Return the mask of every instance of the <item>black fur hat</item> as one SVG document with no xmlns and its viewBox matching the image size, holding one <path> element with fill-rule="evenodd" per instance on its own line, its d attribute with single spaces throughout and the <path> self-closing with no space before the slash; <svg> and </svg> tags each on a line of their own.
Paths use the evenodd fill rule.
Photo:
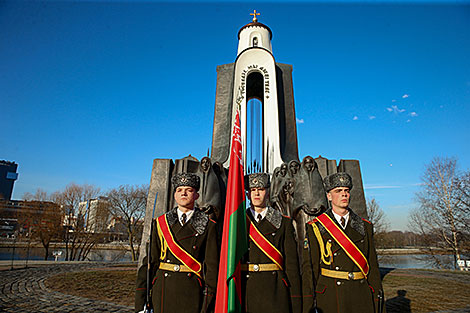
<svg viewBox="0 0 470 313">
<path fill-rule="evenodd" d="M 171 182 L 172 180 L 173 190 L 177 190 L 175 189 L 181 186 L 188 186 L 193 188 L 197 191 L 199 190 L 200 186 L 200 178 L 196 174 L 188 173 L 179 173 L 174 176 L 173 176 Z"/>
<path fill-rule="evenodd" d="M 345 172 L 338 172 L 325 177 L 324 181 L 324 185 L 326 192 L 328 192 L 333 189 L 339 187 L 347 187 L 352 190 L 353 185 L 351 176 Z"/>
<path fill-rule="evenodd" d="M 248 190 L 251 188 L 268 188 L 270 187 L 270 183 L 269 174 L 265 173 L 254 173 L 245 176 L 245 189 Z"/>
</svg>

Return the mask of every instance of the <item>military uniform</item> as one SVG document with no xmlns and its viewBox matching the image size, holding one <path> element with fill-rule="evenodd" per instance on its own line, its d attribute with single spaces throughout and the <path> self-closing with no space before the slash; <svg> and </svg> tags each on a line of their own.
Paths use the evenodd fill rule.
<svg viewBox="0 0 470 313">
<path fill-rule="evenodd" d="M 176 208 L 166 213 L 167 218 L 173 237 L 179 245 L 201 263 L 204 263 L 204 280 L 191 272 L 183 272 L 161 269 L 161 264 L 165 263 L 174 268 L 182 267 L 182 263 L 167 249 L 166 254 L 161 260 L 161 251 L 162 243 L 157 233 L 156 220 L 153 221 L 153 230 L 151 236 L 152 247 L 151 252 L 151 299 L 154 312 L 183 312 L 187 313 L 194 312 L 206 312 L 213 299 L 217 280 L 218 258 L 218 251 L 216 243 L 216 223 L 209 219 L 207 215 L 196 208 L 194 213 L 187 223 L 182 226 L 178 220 Z M 146 256 L 143 263 L 138 272 L 135 305 L 137 313 L 144 308 L 146 296 L 146 280 L 147 258 Z"/>
<path fill-rule="evenodd" d="M 242 263 L 252 264 L 255 268 L 251 271 L 243 271 L 242 276 L 242 290 L 244 291 L 245 309 L 247 313 L 281 312 L 286 313 L 290 312 L 301 313 L 301 284 L 296 242 L 294 230 L 291 219 L 284 216 L 278 211 L 268 206 L 266 215 L 267 216 L 258 223 L 256 223 L 250 211 L 247 214 L 251 221 L 271 244 L 282 254 L 284 262 L 284 270 L 256 271 L 256 265 L 263 264 L 273 264 L 273 262 L 250 238 L 249 243 L 249 250 Z"/>
<path fill-rule="evenodd" d="M 367 278 L 353 280 L 349 277 L 344 279 L 329 277 L 322 274 L 322 269 L 343 273 L 360 272 L 359 268 L 350 258 L 320 222 L 315 219 L 307 224 L 307 229 L 303 252 L 303 279 L 304 313 L 315 312 L 315 302 L 318 313 L 339 312 L 356 312 L 360 313 L 377 312 L 378 308 L 378 294 L 382 287 L 373 237 L 373 227 L 370 222 L 361 218 L 350 209 L 349 221 L 343 231 L 360 250 L 367 260 L 370 268 Z M 321 251 L 319 242 L 314 233 L 312 223 L 317 224 L 324 245 L 331 243 L 332 261 L 328 266 L 321 259 Z M 324 212 L 340 227 L 335 218 L 331 209 Z"/>
</svg>

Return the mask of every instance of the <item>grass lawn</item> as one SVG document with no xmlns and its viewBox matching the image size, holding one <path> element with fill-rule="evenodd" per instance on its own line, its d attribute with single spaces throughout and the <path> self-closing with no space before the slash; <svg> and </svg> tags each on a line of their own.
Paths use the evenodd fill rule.
<svg viewBox="0 0 470 313">
<path fill-rule="evenodd" d="M 470 302 L 468 294 L 470 287 L 470 272 L 439 270 L 396 269 L 386 274 L 383 280 L 384 291 L 387 302 L 387 313 L 400 312 L 407 312 L 406 308 L 410 308 L 412 313 L 427 312 L 431 312 L 441 310 L 456 310 L 466 308 L 466 311 L 470 311 Z"/>
<path fill-rule="evenodd" d="M 136 269 L 122 268 L 124 269 L 114 268 L 110 268 L 103 270 L 98 270 L 86 272 L 70 272 L 50 277 L 45 281 L 45 285 L 50 289 L 64 293 L 91 299 L 104 301 L 129 306 L 134 306 L 134 297 L 136 273 Z"/>
<path fill-rule="evenodd" d="M 452 310 L 465 309 L 470 311 L 470 303 L 468 295 L 470 288 L 470 273 L 457 271 L 437 270 L 394 269 L 385 275 L 383 282 L 388 313 L 401 312 L 431 312 L 441 310 Z M 134 268 L 116 267 L 86 272 L 74 272 L 57 275 L 47 279 L 46 286 L 50 289 L 73 295 L 130 306 L 134 304 L 134 287 L 136 272 Z"/>
</svg>

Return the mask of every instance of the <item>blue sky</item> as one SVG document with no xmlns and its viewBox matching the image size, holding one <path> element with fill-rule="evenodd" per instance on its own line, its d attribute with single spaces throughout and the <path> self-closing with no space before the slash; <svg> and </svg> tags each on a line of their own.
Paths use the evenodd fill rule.
<svg viewBox="0 0 470 313">
<path fill-rule="evenodd" d="M 70 182 L 94 184 L 105 190 L 124 184 L 149 183 L 153 158 L 180 158 L 190 154 L 200 159 L 211 146 L 216 82 L 216 66 L 234 62 L 237 51 L 237 33 L 241 27 L 250 22 L 253 9 L 261 13 L 259 21 L 269 26 L 273 33 L 273 52 L 277 62 L 292 64 L 300 157 L 321 155 L 330 159 L 360 159 L 366 197 L 375 197 L 387 215 L 394 229 L 404 230 L 409 209 L 415 206 L 414 193 L 419 190 L 420 177 L 426 164 L 435 156 L 453 156 L 458 158 L 462 169 L 470 169 L 469 141 L 470 92 L 470 2 L 375 2 L 219 3 L 131 1 L 80 2 L 0 1 L 0 159 L 18 162 L 19 177 L 15 185 L 13 199 L 20 199 L 24 192 L 34 192 L 38 187 L 51 192 L 64 188 Z"/>
</svg>

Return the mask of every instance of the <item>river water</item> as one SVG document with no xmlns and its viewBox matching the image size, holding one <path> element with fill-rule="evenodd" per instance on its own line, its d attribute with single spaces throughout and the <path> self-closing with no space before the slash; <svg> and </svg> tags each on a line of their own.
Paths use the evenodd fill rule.
<svg viewBox="0 0 470 313">
<path fill-rule="evenodd" d="M 0 248 L 0 260 L 11 260 L 13 256 L 14 260 L 44 260 L 44 249 L 40 248 L 29 248 L 29 252 L 27 248 L 15 248 L 13 252 L 13 248 Z M 92 250 L 89 254 L 87 258 L 88 261 L 96 261 L 119 262 L 127 262 L 131 261 L 131 252 L 122 250 L 114 250 Z M 50 249 L 49 252 L 51 254 L 55 251 L 62 251 L 61 257 L 60 255 L 57 260 L 61 261 L 65 260 L 65 249 Z M 50 255 L 47 260 L 55 260 L 55 256 Z"/>
<path fill-rule="evenodd" d="M 404 255 L 379 255 L 379 267 L 396 268 L 410 268 L 429 269 L 434 267 L 430 262 L 426 260 L 426 255 L 418 254 L 408 254 Z M 12 260 L 12 253 L 15 260 L 44 260 L 44 249 L 40 248 L 30 248 L 28 253 L 28 249 L 24 248 L 16 248 L 13 255 L 13 248 L 0 248 L 0 260 Z M 126 262 L 131 261 L 131 256 L 130 252 L 121 250 L 93 250 L 86 260 L 93 261 Z M 65 249 L 52 249 L 50 252 L 62 250 L 62 255 L 57 259 L 60 261 L 64 260 L 65 256 Z M 440 257 L 442 261 L 452 261 L 452 255 L 444 255 Z M 55 256 L 49 256 L 47 260 L 54 260 Z"/>
<path fill-rule="evenodd" d="M 378 258 L 379 263 L 379 267 L 390 268 L 399 268 L 406 269 L 410 268 L 423 269 L 427 269 L 436 268 L 430 260 L 430 255 L 424 254 L 407 254 L 401 255 L 379 255 Z M 442 264 L 447 264 L 451 265 L 453 261 L 453 255 L 439 255 L 438 258 Z"/>
</svg>

